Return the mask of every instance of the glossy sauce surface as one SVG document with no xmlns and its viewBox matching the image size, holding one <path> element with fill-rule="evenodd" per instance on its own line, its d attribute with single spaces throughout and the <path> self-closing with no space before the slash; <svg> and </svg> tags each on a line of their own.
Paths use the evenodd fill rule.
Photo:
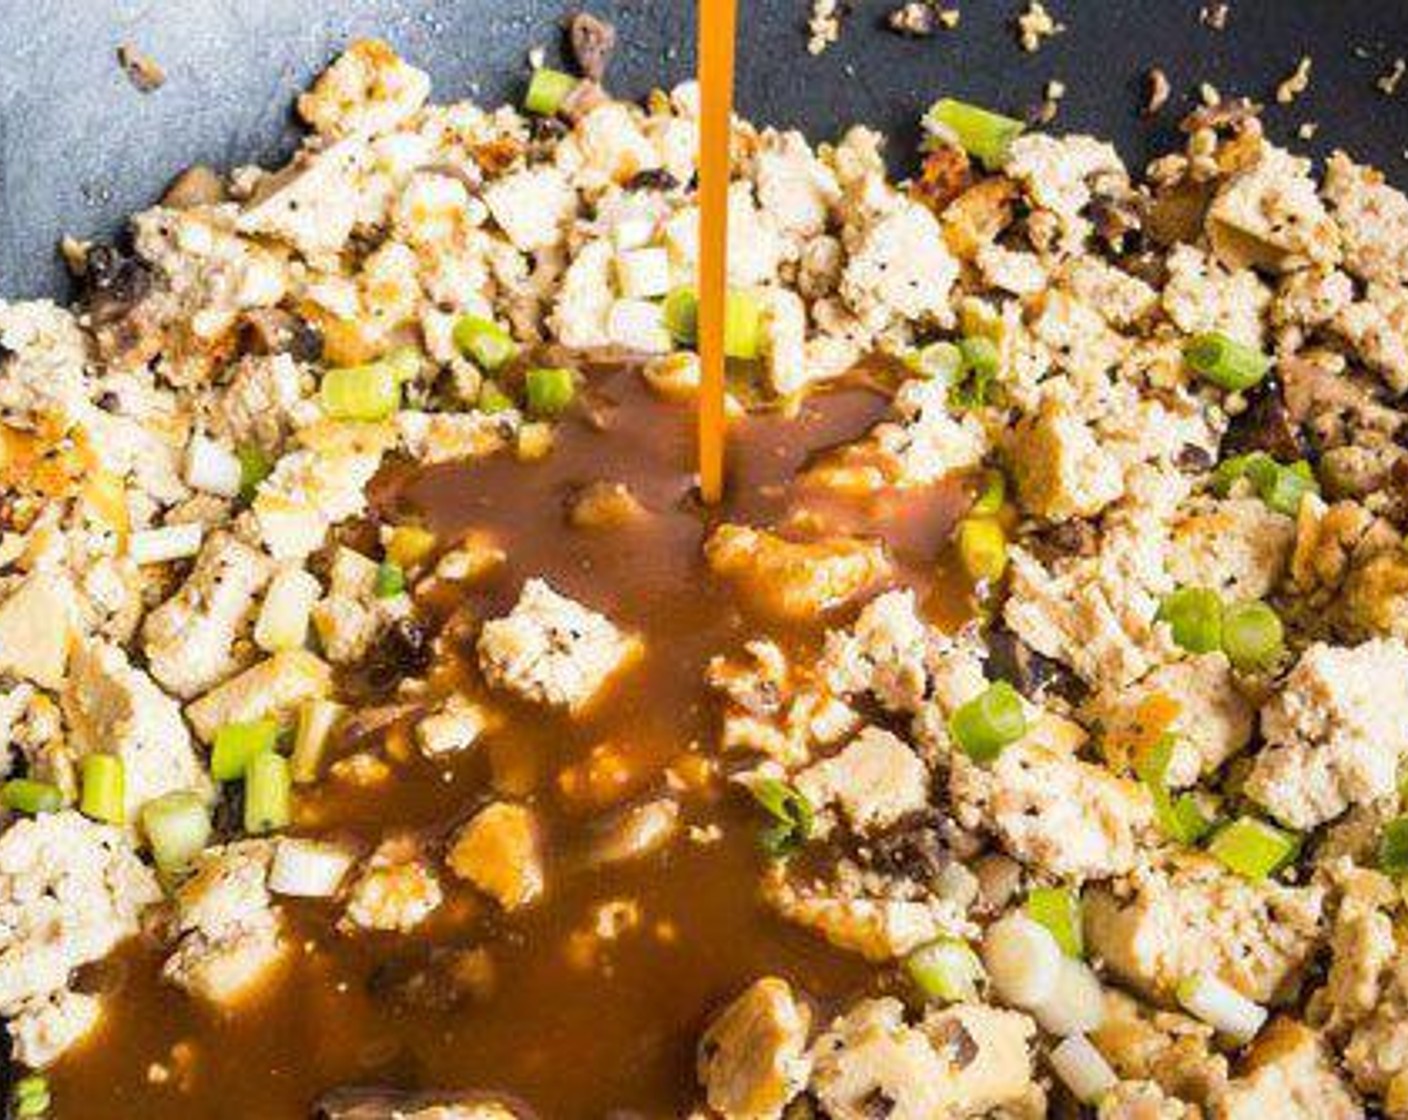
<svg viewBox="0 0 1408 1120">
<path fill-rule="evenodd" d="M 489 703 L 504 719 L 480 744 L 450 764 L 430 763 L 408 745 L 413 710 L 385 736 L 341 745 L 342 752 L 376 746 L 391 760 L 391 778 L 365 789 L 331 779 L 299 794 L 299 831 L 353 835 L 365 849 L 402 828 L 421 839 L 434 860 L 454 829 L 494 796 L 520 799 L 536 810 L 546 836 L 546 895 L 534 908 L 508 917 L 440 867 L 447 901 L 412 935 L 339 932 L 340 905 L 283 901 L 294 950 L 281 974 L 255 999 L 227 1015 L 204 1007 L 160 981 L 157 942 L 131 944 L 85 980 L 114 992 L 97 1038 L 56 1070 L 56 1115 L 61 1118 L 302 1117 L 320 1092 L 346 1083 L 505 1091 L 547 1118 L 683 1116 L 695 1099 L 694 1046 L 708 1017 L 760 974 L 786 975 L 819 1002 L 819 1012 L 878 983 L 869 967 L 770 915 L 758 900 L 758 813 L 725 776 L 747 760 L 718 753 L 718 703 L 703 681 L 708 660 L 766 632 L 795 650 L 816 645 L 819 627 L 787 627 L 754 615 L 704 565 L 700 546 L 711 524 L 724 520 L 780 525 L 800 509 L 839 529 L 885 536 L 903 580 L 921 587 L 937 615 L 957 616 L 964 589 L 934 574 L 965 493 L 956 485 L 856 501 L 815 493 L 793 479 L 814 456 L 865 433 L 884 412 L 887 396 L 857 383 L 811 399 L 796 418 L 760 414 L 732 424 L 727 500 L 705 513 L 694 492 L 695 446 L 692 408 L 655 399 L 633 368 L 591 369 L 584 407 L 560 425 L 552 454 L 527 464 L 506 453 L 468 464 L 388 468 L 375 486 L 374 507 L 385 521 L 421 520 L 448 544 L 470 530 L 490 533 L 508 559 L 477 584 L 442 585 L 421 604 L 447 651 L 430 673 L 435 691 L 458 688 Z M 526 578 L 537 576 L 643 638 L 645 653 L 582 718 L 572 719 L 488 693 L 472 668 L 473 637 L 479 622 L 509 610 Z M 629 864 L 593 866 L 592 846 L 621 807 L 669 793 L 679 797 L 684 829 L 666 849 Z M 572 528 L 566 514 L 581 486 L 602 481 L 625 483 L 647 511 L 635 524 L 608 529 Z M 624 766 L 613 789 L 584 796 L 585 761 L 604 748 Z M 592 928 L 619 902 L 634 906 L 639 921 L 614 940 L 593 937 Z M 461 991 L 447 978 L 468 949 L 479 979 Z M 368 705 L 405 701 L 389 692 L 361 698 Z"/>
</svg>

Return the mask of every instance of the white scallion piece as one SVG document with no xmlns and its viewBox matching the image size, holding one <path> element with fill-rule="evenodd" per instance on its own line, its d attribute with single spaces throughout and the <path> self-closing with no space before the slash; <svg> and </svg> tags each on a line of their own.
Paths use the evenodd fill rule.
<svg viewBox="0 0 1408 1120">
<path fill-rule="evenodd" d="M 128 542 L 128 555 L 137 566 L 162 563 L 192 557 L 199 552 L 203 538 L 203 527 L 198 521 L 139 531 L 132 534 Z"/>
<path fill-rule="evenodd" d="M 643 247 L 618 253 L 615 260 L 617 279 L 621 294 L 628 299 L 641 300 L 662 297 L 670 291 L 671 285 L 670 267 L 668 252 L 661 247 Z"/>
<path fill-rule="evenodd" d="M 1104 990 L 1094 970 L 1087 963 L 1064 955 L 1058 966 L 1057 980 L 1047 998 L 1027 1008 L 1044 1029 L 1055 1035 L 1069 1035 L 1093 1031 L 1104 1021 Z"/>
<path fill-rule="evenodd" d="M 1066 1038 L 1049 1053 L 1051 1068 L 1076 1098 L 1084 1104 L 1094 1104 L 1118 1082 L 1117 1075 L 1097 1048 L 1081 1033 Z"/>
<path fill-rule="evenodd" d="M 186 482 L 194 489 L 226 498 L 232 498 L 238 495 L 241 487 L 242 471 L 240 460 L 233 451 L 198 433 L 191 440 L 187 450 L 185 469 Z"/>
<path fill-rule="evenodd" d="M 626 349 L 643 353 L 668 353 L 672 348 L 672 338 L 664 323 L 661 307 L 657 304 L 642 300 L 620 299 L 613 304 L 608 315 L 607 332 L 611 342 Z"/>
<path fill-rule="evenodd" d="M 1021 913 L 1014 911 L 987 928 L 982 945 L 982 958 L 995 992 L 1002 1001 L 1024 1009 L 1040 1006 L 1055 992 L 1061 979 L 1061 963 L 1065 959 L 1053 935 L 1043 926 Z"/>
<path fill-rule="evenodd" d="M 271 581 L 261 606 L 254 630 L 254 640 L 259 647 L 269 652 L 299 648 L 305 644 L 311 611 L 322 591 L 317 579 L 301 568 L 290 567 L 282 570 Z"/>
<path fill-rule="evenodd" d="M 336 844 L 296 838 L 286 838 L 278 840 L 270 867 L 268 889 L 274 893 L 287 896 L 307 898 L 326 898 L 335 895 L 352 864 L 354 858 L 346 849 Z"/>
<path fill-rule="evenodd" d="M 1205 973 L 1186 978 L 1178 984 L 1177 994 L 1179 1003 L 1190 1013 L 1239 1044 L 1249 1042 L 1256 1036 L 1265 1022 L 1268 1014 L 1265 1008 L 1247 998 L 1214 975 Z"/>
</svg>

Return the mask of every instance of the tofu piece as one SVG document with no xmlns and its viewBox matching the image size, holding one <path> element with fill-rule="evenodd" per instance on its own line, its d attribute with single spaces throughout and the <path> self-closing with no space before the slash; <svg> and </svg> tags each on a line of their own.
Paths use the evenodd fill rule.
<svg viewBox="0 0 1408 1120">
<path fill-rule="evenodd" d="M 0 670 L 50 690 L 62 688 L 72 645 L 79 625 L 74 607 L 76 594 L 72 584 L 65 576 L 42 570 L 29 575 L 0 604 Z"/>
<path fill-rule="evenodd" d="M 971 1003 L 931 1012 L 915 1025 L 906 1023 L 903 1004 L 891 997 L 861 1001 L 836 1020 L 813 1046 L 814 1068 L 810 1087 L 827 1115 L 835 1120 L 866 1120 L 873 1115 L 873 1101 L 885 1101 L 889 1120 L 923 1120 L 975 1118 L 993 1115 L 1036 1116 L 1045 1113 L 1045 1094 L 1034 1078 L 1032 1047 L 1037 1027 L 1027 1015 Z"/>
<path fill-rule="evenodd" d="M 608 99 L 593 108 L 576 122 L 572 135 L 558 150 L 558 163 L 584 191 L 595 194 L 614 184 L 622 186 L 640 172 L 661 167 L 660 155 L 640 126 L 637 109 L 625 103 Z"/>
<path fill-rule="evenodd" d="M 1082 213 L 1094 197 L 1092 187 L 1101 181 L 1127 185 L 1128 177 L 1119 155 L 1110 143 L 1085 135 L 1054 136 L 1030 131 L 1012 142 L 1002 173 L 1021 185 L 1024 194 L 1034 207 L 1052 214 L 1061 228 L 1061 249 L 1073 253 L 1090 233 L 1091 225 Z"/>
<path fill-rule="evenodd" d="M 697 1068 L 708 1106 L 727 1120 L 776 1120 L 806 1085 L 812 1067 L 807 1045 L 811 1019 L 810 1008 L 796 998 L 788 982 L 777 977 L 763 977 L 752 984 L 711 1021 L 699 1042 Z"/>
<path fill-rule="evenodd" d="M 0 1016 L 18 1015 L 29 1001 L 46 998 L 66 988 L 74 968 L 100 959 L 139 930 L 142 912 L 163 898 L 158 883 L 121 830 L 89 821 L 74 810 L 15 820 L 0 836 Z"/>
<path fill-rule="evenodd" d="M 1137 1096 L 1165 1096 L 1192 1102 L 1189 1120 L 1202 1120 L 1202 1107 L 1223 1090 L 1229 1078 L 1229 1059 L 1215 1048 L 1215 1031 L 1211 1026 L 1180 1011 L 1166 1010 L 1137 999 L 1111 984 L 1105 987 L 1103 1022 L 1089 1034 L 1091 1040 L 1126 1084 L 1136 1083 L 1156 1086 L 1157 1093 L 1130 1094 Z M 1123 1120 L 1150 1120 L 1137 1111 Z M 1102 1110 L 1099 1120 L 1108 1120 Z"/>
<path fill-rule="evenodd" d="M 909 379 L 900 386 L 894 401 L 895 421 L 879 425 L 872 433 L 873 446 L 891 464 L 885 481 L 902 488 L 930 486 L 957 472 L 977 466 L 989 450 L 989 440 L 983 427 L 973 415 L 954 416 L 948 405 L 948 388 L 935 379 Z"/>
<path fill-rule="evenodd" d="M 1097 438 L 1096 431 L 1059 398 L 1049 396 L 1037 411 L 1021 419 L 1003 450 L 1023 512 L 1055 521 L 1096 516 L 1124 494 L 1123 470 L 1112 452 Z"/>
<path fill-rule="evenodd" d="M 1221 331 L 1237 341 L 1261 348 L 1264 335 L 1263 322 L 1272 294 L 1252 271 L 1245 269 L 1229 272 L 1210 255 L 1191 245 L 1177 244 L 1167 258 L 1169 278 L 1162 295 L 1163 309 L 1181 332 L 1191 335 L 1209 331 Z"/>
<path fill-rule="evenodd" d="M 330 568 L 328 594 L 313 607 L 311 617 L 326 659 L 336 666 L 360 663 L 392 622 L 409 616 L 412 608 L 409 596 L 404 593 L 386 597 L 376 595 L 375 590 L 379 567 L 378 563 L 350 548 L 338 546 Z"/>
<path fill-rule="evenodd" d="M 290 433 L 303 421 L 310 418 L 317 407 L 311 398 L 312 379 L 289 354 L 246 355 L 232 365 L 227 379 L 206 403 L 205 418 L 211 434 L 235 447 L 253 445 L 272 455 L 280 454 Z"/>
<path fill-rule="evenodd" d="M 1318 196 L 1309 161 L 1269 144 L 1263 144 L 1259 160 L 1221 182 L 1207 211 L 1204 225 L 1212 246 L 1221 263 L 1229 269 L 1261 268 L 1280 273 L 1313 266 L 1332 267 L 1339 261 L 1339 232 Z"/>
<path fill-rule="evenodd" d="M 1362 1105 L 1337 1072 L 1332 1054 L 1316 1032 L 1296 1019 L 1278 1018 L 1262 1031 L 1250 1049 L 1240 1073 L 1215 1100 L 1209 1116 L 1214 1120 L 1264 1120 L 1269 1117 L 1287 1120 L 1361 1120 L 1366 1114 Z"/>
<path fill-rule="evenodd" d="M 12 1041 L 12 1059 L 30 1070 L 41 1070 L 53 1064 L 67 1051 L 87 1037 L 97 1024 L 102 1012 L 101 1000 L 93 995 L 62 990 L 48 996 L 27 1002 L 9 1020 L 5 1028 Z"/>
<path fill-rule="evenodd" d="M 479 811 L 456 835 L 447 854 L 447 864 L 453 872 L 496 900 L 505 911 L 515 911 L 532 904 L 541 897 L 544 887 L 544 871 L 538 825 L 532 812 L 523 806 L 495 801 Z"/>
<path fill-rule="evenodd" d="M 521 416 L 516 410 L 490 414 L 481 412 L 426 412 L 404 409 L 395 414 L 395 423 L 404 451 L 419 463 L 427 465 L 481 458 L 505 449 L 520 426 Z"/>
<path fill-rule="evenodd" d="M 578 204 L 576 192 L 565 174 L 554 166 L 538 166 L 519 171 L 494 181 L 484 188 L 483 200 L 493 219 L 516 249 L 525 253 L 535 252 L 561 244 L 577 212 Z"/>
<path fill-rule="evenodd" d="M 473 747 L 490 723 L 490 717 L 482 706 L 474 703 L 457 692 L 449 696 L 430 714 L 420 720 L 415 727 L 416 744 L 427 758 L 437 759 L 461 753 Z"/>
<path fill-rule="evenodd" d="M 369 135 L 390 132 L 406 123 L 425 104 L 432 82 L 427 74 L 403 61 L 388 44 L 378 39 L 359 39 L 352 42 L 297 101 L 297 112 L 319 134 L 337 139 L 356 133 Z"/>
<path fill-rule="evenodd" d="M 954 816 L 966 829 L 990 828 L 1008 854 L 1055 877 L 1075 879 L 1102 878 L 1130 871 L 1138 863 L 1141 836 L 1152 826 L 1152 806 L 1146 789 L 1139 783 L 1114 776 L 1103 767 L 1077 758 L 1074 752 L 1086 735 L 1077 725 L 1047 713 L 1031 724 L 1025 738 L 1005 749 L 993 763 L 981 766 L 956 750 L 952 755 L 950 790 Z"/>
<path fill-rule="evenodd" d="M 847 604 L 891 577 L 893 567 L 882 541 L 836 535 L 815 540 L 799 541 L 785 538 L 770 531 L 726 522 L 715 529 L 705 543 L 705 556 L 713 572 L 738 583 L 749 599 L 771 614 L 788 619 L 813 619 Z"/>
<path fill-rule="evenodd" d="M 548 324 L 556 339 L 564 346 L 572 349 L 589 350 L 606 346 L 609 342 L 608 319 L 616 297 L 613 278 L 615 251 L 609 240 L 601 239 L 583 245 L 570 263 L 559 286 L 555 305 Z"/>
<path fill-rule="evenodd" d="M 283 919 L 266 886 L 273 847 L 270 841 L 251 840 L 208 849 L 197 857 L 192 873 L 175 892 L 177 944 L 162 969 L 164 979 L 200 999 L 227 1009 L 235 1006 L 269 982 L 290 948 L 283 931 Z"/>
<path fill-rule="evenodd" d="M 1211 587 L 1229 600 L 1264 599 L 1277 587 L 1288 568 L 1295 537 L 1295 520 L 1273 510 L 1256 497 L 1219 499 L 1200 498 L 1179 512 L 1172 525 L 1168 561 L 1169 573 L 1179 585 Z"/>
<path fill-rule="evenodd" d="M 907 815 L 922 810 L 928 803 L 929 773 L 914 750 L 894 734 L 876 727 L 867 727 L 837 753 L 800 771 L 794 778 L 794 784 L 816 810 L 836 806 L 854 829 L 863 834 L 881 830 L 895 823 Z"/>
<path fill-rule="evenodd" d="M 850 252 L 840 280 L 839 294 L 851 312 L 872 331 L 880 331 L 894 321 L 930 321 L 944 326 L 952 322 L 950 294 L 960 268 L 946 245 L 940 225 L 932 212 L 918 203 L 902 199 L 876 220 L 864 223 L 851 237 Z"/>
<path fill-rule="evenodd" d="M 364 137 L 347 136 L 320 150 L 306 149 L 282 170 L 263 179 L 235 222 L 239 233 L 268 237 L 283 242 L 315 266 L 334 268 L 358 221 L 363 181 L 372 164 L 372 152 Z"/>
<path fill-rule="evenodd" d="M 828 632 L 819 672 L 830 691 L 842 696 L 870 695 L 887 710 L 915 714 L 933 702 L 947 714 L 983 691 L 987 684 L 983 668 L 984 651 L 970 633 L 950 636 L 921 618 L 913 590 L 887 591 L 866 605 L 850 628 Z"/>
<path fill-rule="evenodd" d="M 524 699 L 578 713 L 602 692 L 608 681 L 641 651 L 639 640 L 621 631 L 609 619 L 556 592 L 545 580 L 533 579 L 527 581 L 510 615 L 485 623 L 477 643 L 479 666 L 491 686 L 514 693 Z"/>
<path fill-rule="evenodd" d="M 1121 763 L 1133 763 L 1128 746 L 1152 741 L 1151 737 L 1170 731 L 1177 738 L 1165 779 L 1171 787 L 1193 785 L 1201 776 L 1212 773 L 1251 742 L 1255 710 L 1252 704 L 1237 688 L 1235 677 L 1225 656 L 1217 652 L 1191 656 L 1161 665 L 1133 685 L 1112 687 L 1097 696 L 1090 713 L 1101 729 L 1107 755 Z"/>
<path fill-rule="evenodd" d="M 259 485 L 252 507 L 264 546 L 275 560 L 302 560 L 322 546 L 329 530 L 335 524 L 360 515 L 366 508 L 365 488 L 380 467 L 380 454 L 319 452 L 314 450 L 298 450 L 281 457 L 272 473 Z"/>
<path fill-rule="evenodd" d="M 1396 396 L 1408 389 L 1408 313 L 1408 288 L 1371 283 L 1366 287 L 1364 299 L 1351 303 L 1336 314 L 1332 326 L 1354 349 L 1363 364 L 1376 371 Z"/>
<path fill-rule="evenodd" d="M 1374 639 L 1352 648 L 1316 643 L 1306 650 L 1261 713 L 1261 730 L 1266 746 L 1257 754 L 1245 784 L 1245 793 L 1286 825 L 1306 830 L 1338 817 L 1347 809 L 1394 793 L 1399 765 L 1408 751 L 1408 647 L 1400 639 Z"/>
<path fill-rule="evenodd" d="M 1162 865 L 1143 865 L 1122 882 L 1087 892 L 1084 914 L 1085 935 L 1092 951 L 1116 977 L 1151 998 L 1169 1000 L 1181 979 L 1197 973 L 1212 973 L 1253 1001 L 1265 1003 L 1294 981 L 1318 945 L 1326 891 L 1320 886 L 1291 887 L 1273 881 L 1251 882 L 1224 868 L 1212 858 L 1192 851 L 1178 854 Z"/>
<path fill-rule="evenodd" d="M 840 190 L 834 173 L 812 151 L 804 136 L 796 131 L 778 132 L 769 129 L 763 133 L 753 172 L 759 206 L 771 219 L 778 232 L 786 239 L 800 245 L 825 232 L 831 212 L 840 202 Z"/>
<path fill-rule="evenodd" d="M 201 742 L 211 743 L 218 729 L 230 723 L 251 721 L 270 716 L 284 716 L 304 700 L 324 698 L 331 693 L 331 671 L 326 663 L 305 649 L 279 651 L 205 694 L 186 707 L 186 715 Z"/>
<path fill-rule="evenodd" d="M 233 651 L 235 641 L 251 622 L 257 596 L 273 573 L 267 558 L 232 534 L 220 533 L 207 538 L 182 588 L 148 615 L 143 627 L 144 648 L 151 674 L 166 690 L 183 699 L 190 699 L 225 679 L 241 666 Z"/>
<path fill-rule="evenodd" d="M 203 760 L 197 755 L 177 702 L 162 692 L 146 673 L 131 664 L 121 647 L 103 643 L 84 644 L 76 648 L 61 701 L 75 753 L 81 755 L 103 752 L 119 755 L 124 765 L 127 822 L 135 824 L 140 809 L 148 800 L 174 790 L 193 790 L 208 796 L 212 789 Z"/>
<path fill-rule="evenodd" d="M 86 370 L 91 346 L 74 313 L 47 300 L 8 302 L 0 300 L 0 391 L 0 415 L 7 423 L 26 430 L 35 430 L 45 421 L 56 423 L 63 432 L 90 415 L 90 386 Z"/>
<path fill-rule="evenodd" d="M 1364 281 L 1388 285 L 1408 284 L 1408 196 L 1388 184 L 1380 171 L 1368 166 L 1356 164 L 1343 152 L 1337 151 L 1328 160 L 1322 189 L 1343 242 L 1345 268 Z"/>
<path fill-rule="evenodd" d="M 394 837 L 383 842 L 363 866 L 351 889 L 341 927 L 346 933 L 356 929 L 408 933 L 424 922 L 443 902 L 443 890 L 416 843 L 405 838 Z"/>
</svg>

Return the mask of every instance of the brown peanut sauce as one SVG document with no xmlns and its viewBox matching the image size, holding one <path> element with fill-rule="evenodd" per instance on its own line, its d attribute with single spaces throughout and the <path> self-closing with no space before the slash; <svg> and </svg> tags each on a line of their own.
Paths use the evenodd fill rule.
<svg viewBox="0 0 1408 1120">
<path fill-rule="evenodd" d="M 292 1118 L 306 1116 L 319 1093 L 344 1084 L 503 1091 L 550 1119 L 684 1116 L 697 1098 L 693 1048 L 708 1017 L 760 974 L 785 975 L 817 1002 L 819 1012 L 884 982 L 871 967 L 772 915 L 759 900 L 758 812 L 725 776 L 745 760 L 722 756 L 717 746 L 719 709 L 703 678 L 708 660 L 765 633 L 796 653 L 815 649 L 823 630 L 846 616 L 787 626 L 755 613 L 704 564 L 701 542 L 718 521 L 792 527 L 803 509 L 809 526 L 884 538 L 901 580 L 920 589 L 935 619 L 952 622 L 968 610 L 968 589 L 939 558 L 968 496 L 962 484 L 844 499 L 797 482 L 799 472 L 824 451 L 862 436 L 885 412 L 889 397 L 865 371 L 808 400 L 795 417 L 760 412 L 732 422 L 726 500 L 706 512 L 695 499 L 693 413 L 652 395 L 635 367 L 591 366 L 584 400 L 556 430 L 553 451 L 539 462 L 519 462 L 510 451 L 465 464 L 389 467 L 373 487 L 374 514 L 387 522 L 420 521 L 448 545 L 472 530 L 489 534 L 507 556 L 502 566 L 473 584 L 440 584 L 417 605 L 439 634 L 431 690 L 457 688 L 490 705 L 502 718 L 478 745 L 449 762 L 423 759 L 409 740 L 410 715 L 371 741 L 391 762 L 390 778 L 364 788 L 330 778 L 299 792 L 297 832 L 354 836 L 365 849 L 401 829 L 421 838 L 445 888 L 445 903 L 412 935 L 338 931 L 339 904 L 281 900 L 293 949 L 278 976 L 255 997 L 227 1014 L 201 1005 L 159 980 L 162 954 L 154 937 L 128 945 L 87 979 L 113 993 L 96 1035 L 55 1071 L 56 1116 L 63 1118 Z M 489 693 L 472 666 L 477 623 L 508 611 L 529 577 L 538 577 L 641 637 L 645 654 L 575 719 Z M 534 808 L 545 835 L 547 891 L 534 907 L 510 916 L 454 878 L 437 859 L 453 830 L 494 796 L 518 799 Z M 617 813 L 654 796 L 676 797 L 682 828 L 668 847 L 631 862 L 598 866 L 592 846 Z M 572 528 L 566 513 L 581 487 L 600 481 L 624 483 L 647 511 L 638 521 L 610 528 Z M 599 906 L 620 901 L 638 921 L 612 941 L 593 937 Z M 459 989 L 449 963 L 469 959 L 473 980 Z M 390 691 L 365 703 L 422 703 Z"/>
</svg>

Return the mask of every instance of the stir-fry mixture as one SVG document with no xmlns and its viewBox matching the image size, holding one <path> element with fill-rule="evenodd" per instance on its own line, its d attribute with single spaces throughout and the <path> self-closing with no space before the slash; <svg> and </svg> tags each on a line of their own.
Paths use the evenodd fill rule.
<svg viewBox="0 0 1408 1120">
<path fill-rule="evenodd" d="M 737 122 L 729 262 L 730 460 L 725 502 L 701 506 L 694 481 L 696 89 L 689 85 L 626 105 L 589 78 L 539 69 L 522 109 L 428 104 L 429 79 L 380 42 L 354 43 L 297 103 L 312 133 L 285 169 L 188 170 L 119 246 L 69 243 L 80 301 L 1 303 L 0 717 L 6 741 L 0 861 L 0 993 L 13 1117 L 105 1118 L 928 1120 L 1082 1114 L 1122 1120 L 1408 1117 L 1408 975 L 1400 885 L 1408 860 L 1398 776 L 1408 750 L 1408 412 L 1408 198 L 1342 153 L 1323 169 L 1271 145 L 1246 104 L 1200 109 L 1184 122 L 1188 145 L 1134 178 L 1107 142 L 1042 134 L 962 101 L 936 103 L 914 181 L 888 179 L 879 134 L 857 126 L 830 145 Z"/>
</svg>

